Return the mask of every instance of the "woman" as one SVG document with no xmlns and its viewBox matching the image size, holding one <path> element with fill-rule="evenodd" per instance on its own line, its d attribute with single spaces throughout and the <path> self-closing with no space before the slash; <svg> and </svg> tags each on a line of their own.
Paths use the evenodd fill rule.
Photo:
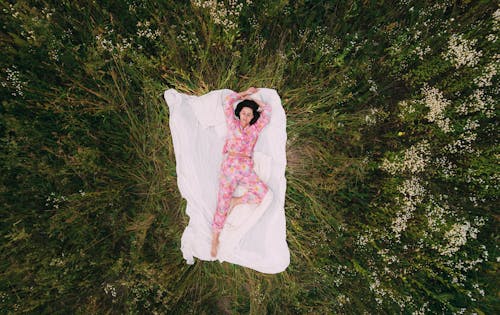
<svg viewBox="0 0 500 315">
<path fill-rule="evenodd" d="M 217 206 L 212 223 L 213 234 L 211 250 L 212 257 L 216 257 L 220 232 L 229 213 L 235 206 L 244 203 L 260 203 L 268 190 L 267 185 L 254 173 L 252 155 L 255 144 L 261 131 L 268 123 L 270 119 L 271 106 L 249 96 L 257 92 L 257 88 L 251 87 L 245 91 L 238 93 L 234 92 L 226 97 L 224 108 L 228 130 L 227 138 L 223 150 L 224 157 L 221 167 Z M 246 193 L 239 197 L 233 197 L 233 193 L 238 184 L 243 184 L 247 189 Z M 238 100 L 243 100 L 237 106 L 233 112 L 233 104 Z"/>
</svg>

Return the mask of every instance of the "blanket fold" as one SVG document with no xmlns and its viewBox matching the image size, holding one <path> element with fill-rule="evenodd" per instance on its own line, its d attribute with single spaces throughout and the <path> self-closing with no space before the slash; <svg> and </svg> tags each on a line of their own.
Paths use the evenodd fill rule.
<svg viewBox="0 0 500 315">
<path fill-rule="evenodd" d="M 270 123 L 262 130 L 254 149 L 254 169 L 258 176 L 267 184 L 270 189 L 260 204 L 243 204 L 235 207 L 228 216 L 219 238 L 220 242 L 217 257 L 210 257 L 210 250 L 212 234 L 211 223 L 216 208 L 218 187 L 218 177 L 223 157 L 222 150 L 227 132 L 223 108 L 225 97 L 233 91 L 227 89 L 215 90 L 200 96 L 188 95 L 171 89 L 164 91 L 164 98 L 170 110 L 169 123 L 176 159 L 177 182 L 181 196 L 187 200 L 186 213 L 189 217 L 189 222 L 183 233 L 181 240 L 181 249 L 184 258 L 188 264 L 194 264 L 194 257 L 209 261 L 216 260 L 228 262 L 251 268 L 260 272 L 273 274 L 284 271 L 290 263 L 290 256 L 286 238 L 286 223 L 284 209 L 286 186 L 285 172 L 286 162 L 286 116 L 279 96 L 274 89 L 262 88 L 254 95 L 273 107 Z M 234 195 L 242 195 L 243 188 L 238 186 Z"/>
</svg>

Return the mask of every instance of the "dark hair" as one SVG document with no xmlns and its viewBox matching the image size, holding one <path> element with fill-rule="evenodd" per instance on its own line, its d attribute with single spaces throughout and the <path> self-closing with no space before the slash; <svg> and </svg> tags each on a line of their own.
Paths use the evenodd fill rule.
<svg viewBox="0 0 500 315">
<path fill-rule="evenodd" d="M 244 100 L 239 103 L 238 104 L 235 110 L 235 114 L 239 119 L 240 117 L 240 113 L 243 107 L 248 107 L 253 110 L 253 118 L 250 122 L 250 125 L 252 125 L 258 120 L 260 116 L 260 112 L 257 111 L 259 107 L 256 102 L 255 102 L 251 100 Z"/>
</svg>

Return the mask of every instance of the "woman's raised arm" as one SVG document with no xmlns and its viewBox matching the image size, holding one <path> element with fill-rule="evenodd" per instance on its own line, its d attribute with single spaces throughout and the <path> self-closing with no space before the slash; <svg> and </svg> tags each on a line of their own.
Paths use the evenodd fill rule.
<svg viewBox="0 0 500 315">
<path fill-rule="evenodd" d="M 255 122 L 256 127 L 259 132 L 269 123 L 270 119 L 270 115 L 272 110 L 270 105 L 266 103 L 256 99 L 251 99 L 259 105 L 260 116 L 256 123 Z"/>
</svg>

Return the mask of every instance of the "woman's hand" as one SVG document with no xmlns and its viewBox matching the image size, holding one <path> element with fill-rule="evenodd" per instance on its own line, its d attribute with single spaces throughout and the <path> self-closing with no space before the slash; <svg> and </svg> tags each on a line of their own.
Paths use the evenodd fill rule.
<svg viewBox="0 0 500 315">
<path fill-rule="evenodd" d="M 258 89 L 254 87 L 251 87 L 247 89 L 246 92 L 248 94 L 252 94 L 258 92 Z"/>
<path fill-rule="evenodd" d="M 245 91 L 241 92 L 238 93 L 241 99 L 247 99 L 251 100 L 253 99 L 248 96 L 254 93 L 258 92 L 259 89 L 258 89 L 254 87 L 251 87 Z"/>
</svg>

